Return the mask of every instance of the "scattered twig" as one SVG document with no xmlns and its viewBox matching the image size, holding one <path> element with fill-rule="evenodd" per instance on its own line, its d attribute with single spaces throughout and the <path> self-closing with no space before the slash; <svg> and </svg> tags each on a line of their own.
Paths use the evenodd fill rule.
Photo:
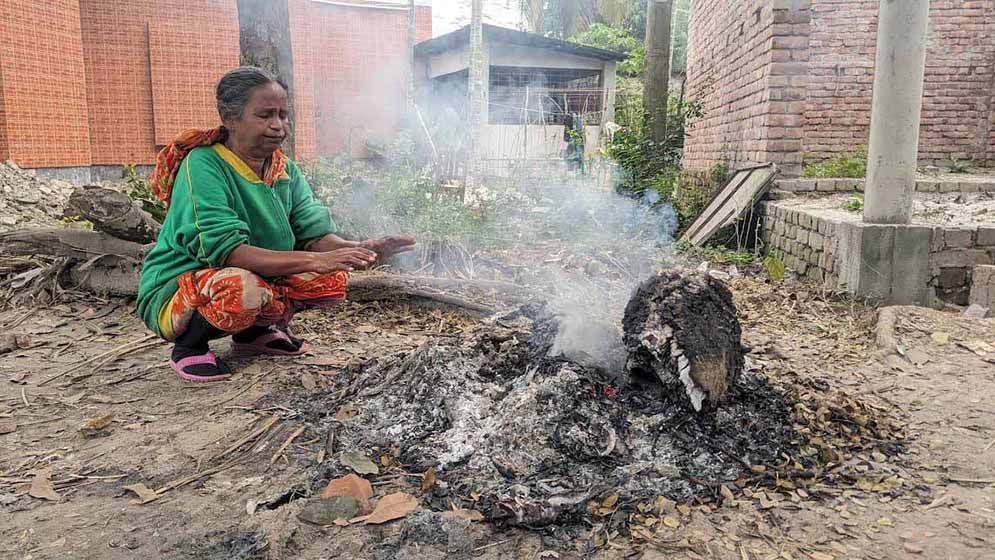
<svg viewBox="0 0 995 560">
<path fill-rule="evenodd" d="M 270 465 L 273 465 L 277 460 L 289 446 L 300 434 L 304 432 L 305 426 L 302 425 L 295 430 L 287 439 L 277 450 L 271 458 Z"/>
<path fill-rule="evenodd" d="M 280 416 L 274 415 L 263 422 L 261 426 L 246 436 L 240 439 L 214 458 L 215 459 L 223 457 L 234 451 L 245 444 L 255 440 L 267 431 L 280 420 Z"/>
<path fill-rule="evenodd" d="M 130 375 L 114 380 L 108 382 L 104 384 L 105 386 L 116 385 L 126 383 L 140 379 L 144 377 L 154 370 L 158 368 L 158 366 L 148 366 L 139 372 L 135 374 Z"/>
<path fill-rule="evenodd" d="M 38 384 L 40 386 L 45 385 L 68 374 L 80 369 L 88 365 L 124 351 L 130 351 L 129 349 L 147 342 L 158 337 L 154 334 L 148 334 L 139 339 L 123 344 L 111 350 L 99 355 L 81 362 L 67 369 L 44 380 Z"/>
<path fill-rule="evenodd" d="M 252 381 L 236 391 L 230 396 L 214 404 L 215 407 L 226 404 L 246 393 L 261 381 L 265 377 L 273 373 L 276 368 L 274 367 L 268 371 L 257 375 Z"/>
<path fill-rule="evenodd" d="M 995 483 L 995 478 L 978 479 L 955 477 L 949 477 L 949 476 L 945 478 L 951 482 L 971 484 L 990 484 Z"/>
<path fill-rule="evenodd" d="M 23 323 L 35 313 L 36 313 L 38 309 L 37 307 L 34 307 L 28 311 L 18 318 L 12 322 L 8 324 L 2 326 L 3 330 L 8 331 L 13 329 L 17 327 Z"/>
<path fill-rule="evenodd" d="M 162 344 L 163 340 L 155 340 L 124 350 L 109 357 L 95 365 L 91 369 L 91 373 L 93 373 L 107 365 L 119 359 L 124 356 L 140 350 L 153 347 Z"/>
<path fill-rule="evenodd" d="M 512 540 L 512 539 L 508 538 L 510 539 L 506 539 L 492 543 L 478 547 L 474 548 L 472 552 L 477 552 L 504 544 Z"/>
</svg>

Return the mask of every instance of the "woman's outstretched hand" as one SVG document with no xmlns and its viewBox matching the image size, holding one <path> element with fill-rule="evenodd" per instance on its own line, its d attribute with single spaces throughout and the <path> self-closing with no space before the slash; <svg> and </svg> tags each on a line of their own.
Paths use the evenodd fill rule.
<svg viewBox="0 0 995 560">
<path fill-rule="evenodd" d="M 376 253 L 379 259 L 387 258 L 396 254 L 402 253 L 413 250 L 416 244 L 416 240 L 413 236 L 397 235 L 393 235 L 376 239 L 372 239 L 361 242 L 359 246 Z"/>
<path fill-rule="evenodd" d="M 337 271 L 351 272 L 355 269 L 364 269 L 373 264 L 378 259 L 378 253 L 363 247 L 348 247 L 325 252 L 312 252 L 312 271 L 321 274 Z"/>
</svg>

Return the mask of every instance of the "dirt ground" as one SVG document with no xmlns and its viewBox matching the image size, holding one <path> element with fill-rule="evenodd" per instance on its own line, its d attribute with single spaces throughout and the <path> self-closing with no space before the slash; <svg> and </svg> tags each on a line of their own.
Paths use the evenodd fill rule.
<svg viewBox="0 0 995 560">
<path fill-rule="evenodd" d="M 910 558 L 995 559 L 995 322 L 916 308 L 897 309 L 894 352 L 881 352 L 874 339 L 875 311 L 797 286 L 774 286 L 758 278 L 738 277 L 730 281 L 741 317 L 749 363 L 777 382 L 805 383 L 816 391 L 840 391 L 898 420 L 908 434 L 897 456 L 857 455 L 840 468 L 860 474 L 848 483 L 763 488 L 747 486 L 718 504 L 661 504 L 666 525 L 640 517 L 649 530 L 595 538 L 589 526 L 513 529 L 486 523 L 451 523 L 440 529 L 425 512 L 378 526 L 318 527 L 297 519 L 308 498 L 330 478 L 322 435 L 301 430 L 291 396 L 319 390 L 363 359 L 412 349 L 429 339 L 466 336 L 478 322 L 453 312 L 394 304 L 346 304 L 332 311 L 306 313 L 298 323 L 298 333 L 316 343 L 313 355 L 298 359 L 230 357 L 239 373 L 228 383 L 196 385 L 180 381 L 167 366 L 168 346 L 149 337 L 128 302 L 89 300 L 0 313 L 0 332 L 29 335 L 0 364 L 0 558 L 307 558 L 707 558 L 750 559 Z M 422 475 L 385 460 L 381 474 L 372 478 L 377 497 L 401 490 L 419 497 Z M 268 422 L 271 428 L 244 452 L 235 450 Z M 215 346 L 227 357 L 227 342 Z"/>
</svg>

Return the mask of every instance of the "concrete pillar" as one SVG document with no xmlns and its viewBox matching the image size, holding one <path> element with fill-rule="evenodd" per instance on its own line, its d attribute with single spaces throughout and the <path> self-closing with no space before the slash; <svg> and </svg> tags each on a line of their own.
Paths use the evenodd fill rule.
<svg viewBox="0 0 995 560">
<path fill-rule="evenodd" d="M 471 181 L 478 178 L 480 172 L 481 146 L 480 138 L 483 131 L 483 126 L 486 121 L 487 107 L 486 96 L 489 83 L 487 63 L 484 53 L 484 48 L 482 28 L 482 17 L 483 7 L 482 0 L 471 0 L 471 19 L 469 29 L 468 107 L 469 138 L 471 143 L 469 169 Z"/>
<path fill-rule="evenodd" d="M 616 84 L 617 80 L 616 73 L 616 61 L 605 61 L 603 67 L 602 80 L 603 96 L 601 125 L 603 126 L 608 122 L 615 122 L 615 117 L 614 113 L 616 94 Z"/>
<path fill-rule="evenodd" d="M 863 218 L 865 222 L 876 224 L 909 224 L 911 218 L 918 150 L 920 118 L 922 106 L 929 0 L 880 0 L 873 93 L 871 125 Z"/>
</svg>

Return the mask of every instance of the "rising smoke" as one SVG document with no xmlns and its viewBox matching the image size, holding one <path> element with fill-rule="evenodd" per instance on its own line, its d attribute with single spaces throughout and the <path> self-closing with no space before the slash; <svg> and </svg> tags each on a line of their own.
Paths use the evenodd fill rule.
<svg viewBox="0 0 995 560">
<path fill-rule="evenodd" d="M 347 234 L 361 237 L 410 232 L 420 238 L 420 250 L 396 263 L 407 272 L 507 280 L 530 286 L 545 296 L 561 326 L 552 351 L 582 364 L 620 373 L 624 358 L 621 337 L 621 314 L 633 289 L 670 257 L 678 220 L 672 208 L 651 197 L 637 199 L 617 194 L 611 186 L 611 162 L 603 162 L 583 174 L 568 171 L 563 159 L 531 155 L 525 146 L 510 151 L 523 157 L 509 163 L 502 153 L 499 177 L 475 181 L 466 196 L 467 206 L 453 208 L 450 200 L 433 200 L 434 184 L 450 178 L 468 163 L 470 135 L 466 122 L 465 76 L 450 75 L 426 95 L 418 95 L 417 108 L 403 112 L 404 100 L 396 94 L 406 86 L 405 68 L 397 66 L 369 81 L 356 101 L 363 109 L 351 112 L 350 123 L 360 115 L 379 115 L 369 121 L 381 126 L 383 115 L 401 115 L 402 131 L 395 135 L 383 161 L 361 169 L 350 163 L 336 180 L 347 186 L 329 194 L 334 215 Z M 557 110 L 558 104 L 532 98 L 522 107 L 528 129 L 542 129 L 546 138 L 563 138 L 563 126 L 535 116 L 535 108 Z M 473 218 L 474 228 L 432 228 L 440 221 Z M 318 126 L 342 125 L 339 116 Z M 317 102 L 332 107 L 344 107 L 342 101 Z M 528 86 L 540 92 L 547 84 L 536 82 Z M 524 131 L 525 125 L 504 124 Z"/>
</svg>

